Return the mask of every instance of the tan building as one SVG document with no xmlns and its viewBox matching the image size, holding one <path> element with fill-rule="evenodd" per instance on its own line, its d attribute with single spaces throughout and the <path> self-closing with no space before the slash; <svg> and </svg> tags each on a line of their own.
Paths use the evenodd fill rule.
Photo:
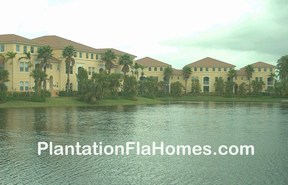
<svg viewBox="0 0 288 185">
<path fill-rule="evenodd" d="M 144 57 L 144 58 L 139 59 L 134 62 L 144 67 L 143 71 L 144 75 L 144 77 L 154 77 L 159 81 L 163 81 L 164 79 L 164 70 L 166 67 L 170 67 L 172 66 L 168 64 L 152 58 L 148 57 Z"/>
<path fill-rule="evenodd" d="M 235 65 L 230 64 L 219 60 L 208 57 L 206 58 L 205 58 L 189 64 L 187 66 L 191 67 L 192 71 L 191 79 L 190 82 L 188 81 L 187 89 L 187 93 L 191 91 L 191 80 L 196 79 L 198 79 L 201 87 L 201 92 L 209 93 L 210 92 L 215 92 L 215 88 L 214 84 L 216 80 L 216 79 L 221 78 L 225 81 L 226 81 L 228 76 L 227 75 L 228 71 L 235 68 Z"/>
<path fill-rule="evenodd" d="M 271 74 L 275 73 L 276 67 L 276 66 L 267 63 L 261 62 L 258 62 L 251 64 L 254 70 L 253 74 L 252 72 L 252 78 L 250 79 L 251 83 L 253 80 L 259 81 L 263 81 L 265 85 L 265 86 L 262 91 L 266 91 L 269 87 L 273 87 L 274 85 L 274 80 L 275 79 L 271 78 Z M 245 71 L 245 67 L 243 67 L 236 71 L 237 72 L 237 76 L 235 80 L 235 81 L 238 86 L 242 83 L 249 84 L 249 79 L 248 81 L 247 75 Z"/>
<path fill-rule="evenodd" d="M 75 58 L 75 64 L 70 74 L 70 81 L 69 88 L 73 90 L 77 90 L 77 82 L 76 75 L 79 67 L 82 67 L 88 71 L 89 78 L 93 73 L 100 72 L 98 71 L 105 68 L 105 63 L 100 59 L 103 53 L 110 49 L 117 55 L 117 61 L 120 56 L 127 53 L 112 48 L 96 49 L 67 39 L 52 35 L 50 36 L 45 36 L 33 39 L 29 39 L 13 34 L 9 34 L 7 35 L 0 35 L 0 54 L 5 55 L 7 52 L 12 51 L 17 53 L 16 57 L 13 59 L 13 65 L 9 65 L 12 61 L 8 61 L 4 66 L 9 72 L 9 82 L 7 82 L 8 90 L 9 91 L 32 91 L 34 86 L 33 78 L 30 75 L 31 72 L 40 61 L 37 57 L 37 49 L 42 46 L 48 45 L 52 47 L 53 51 L 53 57 L 47 70 L 47 89 L 51 91 L 53 95 L 56 94 L 60 91 L 64 91 L 66 89 L 67 75 L 65 60 L 62 56 L 62 52 L 65 47 L 71 45 L 76 49 L 77 55 Z M 116 67 L 112 69 L 112 72 L 118 73 L 122 73 L 122 66 L 115 62 Z M 31 60 L 23 59 L 18 59 L 25 56 L 25 52 L 31 52 Z M 134 60 L 137 56 L 129 54 Z"/>
</svg>

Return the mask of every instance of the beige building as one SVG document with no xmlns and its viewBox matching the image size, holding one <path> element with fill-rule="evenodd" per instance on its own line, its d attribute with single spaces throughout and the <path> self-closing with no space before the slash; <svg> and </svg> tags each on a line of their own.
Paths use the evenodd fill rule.
<svg viewBox="0 0 288 185">
<path fill-rule="evenodd" d="M 110 49 L 117 55 L 117 59 L 115 63 L 116 67 L 112 69 L 112 72 L 118 73 L 122 73 L 122 66 L 118 64 L 117 60 L 118 60 L 120 56 L 127 53 L 111 48 L 97 49 L 63 38 L 54 35 L 41 37 L 33 39 L 29 39 L 13 34 L 9 34 L 7 35 L 0 35 L 0 54 L 4 55 L 8 52 L 12 51 L 17 53 L 15 58 L 6 62 L 4 67 L 9 71 L 9 83 L 7 81 L 8 91 L 21 91 L 25 92 L 32 91 L 34 86 L 33 78 L 30 75 L 31 72 L 40 61 L 37 57 L 37 49 L 42 46 L 48 45 L 52 47 L 53 51 L 53 57 L 50 61 L 49 69 L 47 67 L 47 89 L 56 95 L 59 91 L 63 91 L 66 89 L 67 75 L 65 60 L 62 56 L 62 52 L 65 47 L 71 45 L 76 49 L 77 55 L 75 58 L 75 64 L 70 72 L 70 81 L 69 88 L 73 90 L 77 90 L 77 82 L 76 75 L 79 67 L 82 67 L 88 71 L 89 78 L 94 73 L 96 73 L 105 68 L 105 63 L 100 59 L 103 53 Z M 31 52 L 31 57 L 30 61 L 26 59 L 18 60 L 22 57 L 25 57 L 25 52 Z M 137 56 L 129 54 L 134 60 Z"/>
<path fill-rule="evenodd" d="M 198 79 L 201 87 L 201 92 L 207 93 L 211 92 L 215 92 L 215 88 L 214 84 L 217 79 L 221 78 L 225 81 L 226 81 L 228 76 L 227 75 L 228 71 L 235 68 L 235 65 L 231 64 L 215 59 L 208 57 L 206 58 L 205 58 L 189 64 L 187 66 L 191 67 L 192 73 L 190 83 L 188 83 L 187 90 L 188 92 L 191 91 L 191 80 L 196 79 Z"/>
<path fill-rule="evenodd" d="M 34 80 L 30 75 L 36 64 L 41 63 L 37 56 L 37 52 L 38 48 L 47 45 L 51 46 L 53 50 L 53 57 L 50 61 L 49 69 L 47 67 L 47 88 L 54 96 L 60 91 L 66 91 L 67 73 L 65 64 L 65 60 L 62 56 L 62 52 L 65 47 L 71 45 L 76 49 L 77 53 L 75 57 L 75 64 L 70 72 L 70 81 L 69 88 L 74 91 L 78 89 L 76 75 L 79 68 L 82 67 L 88 71 L 88 76 L 91 77 L 93 73 L 98 73 L 100 70 L 105 69 L 105 64 L 101 59 L 104 52 L 110 49 L 117 55 L 117 61 L 121 55 L 128 53 L 111 48 L 97 49 L 63 38 L 53 35 L 40 37 L 33 39 L 25 38 L 12 34 L 0 35 L 0 55 L 5 56 L 7 52 L 17 52 L 16 56 L 13 60 L 11 59 L 4 63 L 0 60 L 0 67 L 4 67 L 9 73 L 9 82 L 6 83 L 9 91 L 26 92 L 33 91 L 34 84 Z M 200 83 L 201 91 L 206 93 L 215 92 L 215 88 L 214 84 L 217 79 L 221 78 L 225 81 L 227 81 L 229 69 L 235 69 L 235 65 L 208 57 L 186 65 L 191 67 L 192 73 L 187 82 L 187 92 L 191 92 L 191 83 L 193 79 L 198 79 Z M 138 81 L 143 71 L 144 77 L 155 77 L 159 81 L 164 81 L 164 69 L 168 67 L 173 67 L 169 64 L 149 57 L 145 57 L 134 62 L 144 66 L 144 70 L 138 69 Z M 262 62 L 258 62 L 251 64 L 254 69 L 251 80 L 257 80 L 265 82 L 264 92 L 268 88 L 274 86 L 274 80 L 270 78 L 270 74 L 275 72 L 276 67 L 272 65 Z M 180 81 L 185 87 L 185 80 L 183 77 L 182 70 L 172 68 L 172 75 L 169 83 Z M 237 76 L 234 80 L 238 86 L 242 83 L 249 83 L 244 67 L 237 70 Z M 116 67 L 111 71 L 117 73 L 122 73 L 122 66 L 115 62 Z M 31 60 L 25 59 L 25 52 L 31 52 Z M 128 54 L 135 60 L 136 55 Z"/>
</svg>

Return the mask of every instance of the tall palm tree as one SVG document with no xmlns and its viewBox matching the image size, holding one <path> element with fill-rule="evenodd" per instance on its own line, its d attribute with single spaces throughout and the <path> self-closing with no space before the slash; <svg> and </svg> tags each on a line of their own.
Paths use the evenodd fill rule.
<svg viewBox="0 0 288 185">
<path fill-rule="evenodd" d="M 133 62 L 133 60 L 130 55 L 126 54 L 123 55 L 121 55 L 119 59 L 119 64 L 122 65 L 123 65 L 122 71 L 124 74 L 125 76 L 127 72 L 128 74 L 130 66 L 132 66 Z"/>
<path fill-rule="evenodd" d="M 233 89 L 232 90 L 233 94 L 235 91 L 235 87 L 234 78 L 236 78 L 237 74 L 235 69 L 232 69 L 228 71 L 227 75 L 229 80 L 228 81 L 226 84 L 226 85 L 232 83 L 231 85 Z"/>
<path fill-rule="evenodd" d="M 170 67 L 166 67 L 163 72 L 164 74 L 164 80 L 166 84 L 167 89 L 166 87 L 166 94 L 168 92 L 169 94 L 170 90 L 170 83 L 169 85 L 170 78 L 172 75 L 172 67 L 168 66 Z"/>
<path fill-rule="evenodd" d="M 53 56 L 53 49 L 48 45 L 46 46 L 40 47 L 38 50 L 38 54 L 37 58 L 40 59 L 41 59 L 40 67 L 42 70 L 42 67 L 45 74 L 46 74 L 46 69 L 50 62 L 50 61 Z M 45 91 L 47 89 L 46 84 L 46 79 L 47 77 L 46 76 L 40 81 L 43 81 L 43 87 Z"/>
<path fill-rule="evenodd" d="M 276 79 L 276 74 L 271 72 L 268 76 L 271 80 L 272 81 L 272 85 L 274 85 L 275 77 Z"/>
<path fill-rule="evenodd" d="M 138 69 L 140 69 L 141 65 L 137 63 L 136 62 L 133 66 L 135 76 L 136 74 L 137 80 L 139 76 L 139 72 Z"/>
<path fill-rule="evenodd" d="M 185 81 L 185 95 L 187 92 L 187 82 L 192 73 L 191 67 L 187 66 L 184 66 L 182 69 L 182 73 L 184 77 Z"/>
<path fill-rule="evenodd" d="M 117 59 L 117 57 L 115 53 L 111 50 L 110 49 L 108 50 L 103 54 L 102 59 L 105 63 L 105 67 L 109 74 L 111 73 L 111 70 L 114 66 L 113 62 Z"/>
<path fill-rule="evenodd" d="M 249 89 L 249 93 L 251 93 L 251 81 L 252 75 L 254 71 L 254 69 L 252 65 L 246 65 L 248 66 L 244 67 L 245 72 L 249 81 L 248 87 Z"/>
<path fill-rule="evenodd" d="M 14 75 L 13 76 L 14 72 L 14 59 L 16 56 L 18 54 L 12 51 L 10 51 L 6 53 L 7 59 L 7 60 L 11 60 L 12 68 L 11 75 L 12 73 L 11 78 L 11 82 L 12 86 L 11 84 L 12 92 L 13 94 L 14 89 L 13 85 L 14 81 L 13 77 Z"/>
<path fill-rule="evenodd" d="M 26 55 L 24 56 L 19 58 L 18 61 L 21 61 L 23 59 L 28 60 L 28 63 L 29 73 L 31 73 L 31 69 L 32 65 L 31 60 L 31 54 L 32 53 L 28 52 L 23 53 Z M 29 77 L 29 84 L 31 84 L 31 74 Z"/>
<path fill-rule="evenodd" d="M 69 45 L 71 46 L 66 46 L 63 50 L 62 55 L 65 59 L 65 61 L 67 72 L 67 76 L 66 91 L 66 95 L 68 96 L 70 80 L 70 75 L 71 67 L 72 69 L 75 63 L 75 59 L 72 57 L 76 56 L 76 51 L 73 46 Z"/>
<path fill-rule="evenodd" d="M 6 60 L 5 55 L 1 54 L 0 55 L 0 65 L 3 65 L 3 67 L 1 68 L 5 69 L 5 64 Z"/>
<path fill-rule="evenodd" d="M 288 80 L 288 55 L 284 55 L 286 56 L 282 56 L 277 62 L 277 68 L 279 72 L 279 76 L 281 80 Z"/>
</svg>

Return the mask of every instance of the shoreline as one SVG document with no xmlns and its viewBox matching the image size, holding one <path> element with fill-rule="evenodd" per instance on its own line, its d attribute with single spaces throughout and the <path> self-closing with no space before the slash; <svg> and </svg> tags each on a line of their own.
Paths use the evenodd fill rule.
<svg viewBox="0 0 288 185">
<path fill-rule="evenodd" d="M 116 106 L 139 105 L 151 105 L 171 103 L 176 102 L 207 102 L 241 102 L 246 103 L 250 102 L 261 103 L 288 103 L 288 98 L 271 97 L 267 96 L 254 97 L 248 96 L 250 97 L 233 97 L 211 96 L 183 96 L 179 97 L 159 97 L 152 99 L 151 98 L 137 97 L 137 100 L 133 100 L 125 99 L 120 97 L 117 99 L 104 99 L 94 104 L 90 104 L 83 102 L 79 101 L 77 97 L 60 97 L 46 98 L 46 102 L 32 102 L 21 100 L 9 101 L 4 103 L 0 103 L 0 109 L 15 108 L 39 108 L 62 107 L 93 107 Z"/>
</svg>

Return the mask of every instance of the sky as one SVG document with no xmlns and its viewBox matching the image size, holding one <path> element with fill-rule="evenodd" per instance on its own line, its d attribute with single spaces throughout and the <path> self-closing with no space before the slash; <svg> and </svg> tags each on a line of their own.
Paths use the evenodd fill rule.
<svg viewBox="0 0 288 185">
<path fill-rule="evenodd" d="M 16 34 L 30 39 L 46 35 L 56 35 L 96 48 L 113 48 L 133 54 L 139 59 L 147 56 L 170 64 L 175 68 L 181 69 L 185 65 L 206 57 L 210 57 L 236 65 L 237 69 L 255 62 L 261 61 L 276 65 L 277 60 L 282 56 L 288 54 L 288 4 L 286 0 L 176 0 L 60 0 L 13 0 L 5 1 L 1 0 L 1 23 L 0 34 Z"/>
</svg>

